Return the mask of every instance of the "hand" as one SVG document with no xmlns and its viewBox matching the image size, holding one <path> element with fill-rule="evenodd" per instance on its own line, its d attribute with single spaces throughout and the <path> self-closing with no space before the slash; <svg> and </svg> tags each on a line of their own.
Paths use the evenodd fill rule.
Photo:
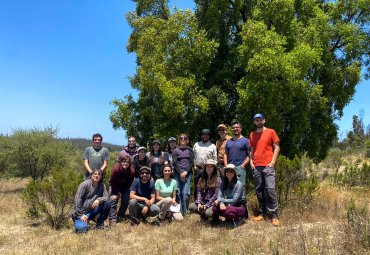
<svg viewBox="0 0 370 255">
<path fill-rule="evenodd" d="M 198 210 L 199 212 L 204 209 L 204 206 L 199 203 L 198 206 Z"/>
<path fill-rule="evenodd" d="M 117 200 L 118 198 L 118 196 L 116 195 L 112 195 L 111 198 L 113 200 Z"/>
<path fill-rule="evenodd" d="M 255 170 L 255 167 L 253 162 L 251 161 L 250 160 L 250 165 L 253 170 Z"/>
<path fill-rule="evenodd" d="M 180 174 L 180 178 L 182 182 L 186 182 L 186 179 L 187 171 L 184 172 Z"/>
<path fill-rule="evenodd" d="M 177 205 L 175 197 L 172 201 L 172 205 L 176 206 Z"/>
<path fill-rule="evenodd" d="M 142 214 L 144 217 L 147 213 L 149 208 L 148 206 L 144 206 L 142 210 Z"/>
<path fill-rule="evenodd" d="M 80 216 L 82 217 L 80 218 L 83 222 L 87 223 L 88 219 L 89 218 L 85 215 L 82 215 L 84 216 Z"/>
<path fill-rule="evenodd" d="M 146 205 L 150 205 L 150 200 L 146 198 L 145 198 L 144 202 Z"/>
<path fill-rule="evenodd" d="M 221 203 L 220 206 L 220 210 L 224 211 L 225 209 L 226 211 L 226 207 L 224 203 Z"/>
<path fill-rule="evenodd" d="M 97 198 L 93 203 L 92 206 L 93 210 L 94 209 L 99 206 L 100 202 Z"/>
<path fill-rule="evenodd" d="M 219 200 L 215 200 L 214 203 L 215 206 L 217 206 L 219 202 L 217 201 Z"/>
<path fill-rule="evenodd" d="M 276 163 L 272 161 L 266 166 L 273 168 L 275 164 Z"/>
</svg>

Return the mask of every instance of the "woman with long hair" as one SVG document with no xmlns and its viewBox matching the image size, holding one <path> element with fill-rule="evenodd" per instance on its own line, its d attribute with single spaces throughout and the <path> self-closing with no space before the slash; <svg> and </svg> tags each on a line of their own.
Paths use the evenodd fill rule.
<svg viewBox="0 0 370 255">
<path fill-rule="evenodd" d="M 181 134 L 178 139 L 178 147 L 173 150 L 172 156 L 174 167 L 174 176 L 177 182 L 178 190 L 178 201 L 180 205 L 182 215 L 188 214 L 189 205 L 190 191 L 192 176 L 192 168 L 194 157 L 194 153 L 192 149 L 188 146 L 189 140 L 187 134 Z"/>
<path fill-rule="evenodd" d="M 236 168 L 234 164 L 228 164 L 224 169 L 225 175 L 219 191 L 217 200 L 214 202 L 213 211 L 213 222 L 219 221 L 219 216 L 225 217 L 225 222 L 227 227 L 233 228 L 244 223 L 244 217 L 247 216 L 247 212 L 245 190 L 244 186 L 241 182 L 237 177 Z"/>
<path fill-rule="evenodd" d="M 189 206 L 189 210 L 196 213 L 200 214 L 202 220 L 207 220 L 212 217 L 213 214 L 212 207 L 214 203 L 217 199 L 220 187 L 222 181 L 217 175 L 217 161 L 210 159 L 207 160 L 198 183 L 197 186 L 197 194 L 196 201 Z"/>
<path fill-rule="evenodd" d="M 167 150 L 169 163 L 173 165 L 173 163 L 172 154 L 174 150 L 177 146 L 177 142 L 175 137 L 171 137 L 168 139 Z"/>
<path fill-rule="evenodd" d="M 127 155 L 119 158 L 118 157 L 118 161 L 112 170 L 110 180 L 111 209 L 109 215 L 110 225 L 115 226 L 117 219 L 121 219 L 125 217 L 125 213 L 127 209 L 128 205 L 130 192 L 130 188 L 135 176 L 135 172 L 134 167 L 131 163 L 131 157 Z M 121 204 L 117 214 L 117 207 L 119 200 L 121 194 Z"/>
<path fill-rule="evenodd" d="M 154 140 L 152 143 L 151 151 L 146 153 L 148 158 L 149 158 L 148 165 L 151 169 L 151 175 L 155 183 L 156 180 L 160 178 L 160 170 L 163 164 L 168 163 L 168 158 L 167 153 L 163 152 L 161 148 L 160 140 Z"/>
<path fill-rule="evenodd" d="M 175 220 L 182 220 L 183 218 L 180 212 L 171 212 L 170 209 L 171 206 L 176 206 L 177 204 L 176 200 L 177 184 L 176 180 L 172 179 L 173 170 L 171 164 L 164 164 L 161 170 L 162 174 L 162 178 L 158 179 L 155 184 L 156 194 L 156 201 L 159 201 L 155 204 L 160 208 L 160 212 L 158 217 L 161 222 L 167 218 L 171 220 L 172 216 Z"/>
</svg>

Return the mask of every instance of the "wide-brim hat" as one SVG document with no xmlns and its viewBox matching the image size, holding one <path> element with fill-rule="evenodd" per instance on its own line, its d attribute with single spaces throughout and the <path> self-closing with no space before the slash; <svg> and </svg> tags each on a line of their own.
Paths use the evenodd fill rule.
<svg viewBox="0 0 370 255">
<path fill-rule="evenodd" d="M 157 140 L 153 140 L 152 144 L 153 146 L 156 142 L 158 145 L 161 145 L 161 143 L 159 139 L 155 139 Z"/>
<path fill-rule="evenodd" d="M 204 166 L 208 165 L 212 165 L 216 167 L 217 169 L 217 162 L 216 161 L 212 159 L 209 159 L 205 162 Z"/>
<path fill-rule="evenodd" d="M 229 169 L 234 170 L 235 174 L 236 172 L 236 166 L 233 164 L 228 164 L 224 167 L 223 171 L 224 169 L 224 172 Z"/>
<path fill-rule="evenodd" d="M 151 168 L 147 166 L 142 166 L 139 171 L 140 174 L 143 170 L 147 170 L 150 174 L 151 172 Z"/>
<path fill-rule="evenodd" d="M 138 152 L 142 150 L 144 150 L 146 153 L 147 149 L 144 147 L 139 147 L 138 150 Z"/>
</svg>

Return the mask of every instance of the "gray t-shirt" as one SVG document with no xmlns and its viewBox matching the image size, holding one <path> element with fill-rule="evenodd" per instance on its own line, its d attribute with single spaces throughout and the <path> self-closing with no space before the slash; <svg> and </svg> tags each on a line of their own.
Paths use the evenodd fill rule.
<svg viewBox="0 0 370 255">
<path fill-rule="evenodd" d="M 91 170 L 98 169 L 100 169 L 103 165 L 104 161 L 108 161 L 109 159 L 108 149 L 104 147 L 102 147 L 98 149 L 96 149 L 92 146 L 85 148 L 83 160 L 88 160 L 88 163 Z M 86 171 L 85 174 L 85 179 L 89 177 L 90 174 Z"/>
</svg>

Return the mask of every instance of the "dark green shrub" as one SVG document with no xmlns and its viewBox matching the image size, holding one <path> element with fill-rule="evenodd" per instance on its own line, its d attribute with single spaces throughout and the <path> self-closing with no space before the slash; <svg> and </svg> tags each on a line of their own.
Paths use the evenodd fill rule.
<svg viewBox="0 0 370 255">
<path fill-rule="evenodd" d="M 370 216 L 367 205 L 365 204 L 361 206 L 356 205 L 355 201 L 352 196 L 347 207 L 346 217 L 347 223 L 351 232 L 364 247 L 364 248 L 369 249 L 370 247 Z"/>
<path fill-rule="evenodd" d="M 79 184 L 81 183 L 82 179 L 81 175 L 72 169 L 66 168 L 62 169 L 53 170 L 52 174 L 40 180 L 31 180 L 27 186 L 23 194 L 23 199 L 28 203 L 29 207 L 27 214 L 31 217 L 45 217 L 47 223 L 54 229 L 59 229 L 65 225 L 69 216 L 73 203 L 74 196 Z"/>
</svg>

